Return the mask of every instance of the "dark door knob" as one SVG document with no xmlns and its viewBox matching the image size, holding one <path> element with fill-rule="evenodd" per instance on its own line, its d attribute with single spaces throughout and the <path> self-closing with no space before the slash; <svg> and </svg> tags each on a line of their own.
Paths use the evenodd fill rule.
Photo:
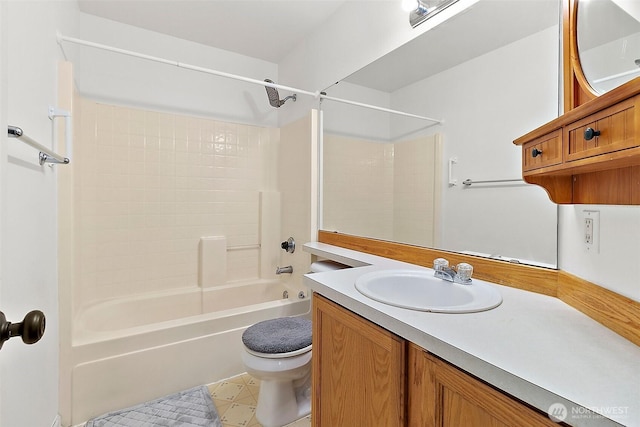
<svg viewBox="0 0 640 427">
<path fill-rule="evenodd" d="M 590 140 L 596 137 L 600 136 L 601 132 L 598 130 L 594 130 L 593 128 L 589 127 L 585 129 L 584 134 L 584 139 L 586 140 Z"/>
<path fill-rule="evenodd" d="M 44 313 L 38 310 L 35 310 L 28 313 L 24 318 L 22 322 L 13 324 L 7 321 L 4 313 L 0 312 L 0 349 L 5 341 L 13 337 L 21 336 L 24 343 L 29 344 L 35 343 L 41 339 L 44 334 L 46 322 Z"/>
<path fill-rule="evenodd" d="M 538 155 L 542 155 L 543 151 L 536 148 L 535 148 L 533 149 L 532 149 L 531 153 L 534 158 L 538 156 Z"/>
</svg>

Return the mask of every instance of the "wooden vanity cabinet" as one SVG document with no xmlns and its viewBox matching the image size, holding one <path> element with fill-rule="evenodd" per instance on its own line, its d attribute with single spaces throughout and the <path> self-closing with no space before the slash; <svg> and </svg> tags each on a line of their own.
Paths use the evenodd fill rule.
<svg viewBox="0 0 640 427">
<path fill-rule="evenodd" d="M 438 358 L 416 345 L 407 341 L 319 295 L 313 293 L 312 422 L 313 427 L 475 427 L 559 426 L 546 416 Z"/>
<path fill-rule="evenodd" d="M 437 358 L 415 344 L 410 343 L 408 350 L 408 405 L 407 426 L 416 427 L 436 426 L 441 427 L 482 427 L 486 426 L 497 427 L 512 427 L 559 426 L 548 417 L 467 374 L 453 366 Z"/>
<path fill-rule="evenodd" d="M 312 372 L 313 377 L 312 398 L 312 426 L 317 427 L 340 427 L 353 426 L 400 427 L 405 426 L 405 343 L 403 339 L 328 300 L 314 293 L 313 300 L 313 341 Z"/>
</svg>

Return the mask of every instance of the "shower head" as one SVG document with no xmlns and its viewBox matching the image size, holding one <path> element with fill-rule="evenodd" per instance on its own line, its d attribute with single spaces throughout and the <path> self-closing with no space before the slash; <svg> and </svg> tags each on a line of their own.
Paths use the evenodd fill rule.
<svg viewBox="0 0 640 427">
<path fill-rule="evenodd" d="M 278 108 L 283 105 L 284 105 L 287 100 L 291 99 L 295 102 L 297 97 L 296 93 L 281 100 L 277 89 L 269 86 L 265 86 L 269 101 L 270 105 L 276 108 Z M 264 81 L 268 83 L 275 83 L 269 79 L 265 79 Z"/>
</svg>

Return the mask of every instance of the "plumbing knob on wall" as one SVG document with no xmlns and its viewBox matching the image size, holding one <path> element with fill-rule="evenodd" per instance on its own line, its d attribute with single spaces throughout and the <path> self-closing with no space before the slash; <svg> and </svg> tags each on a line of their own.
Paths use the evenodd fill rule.
<svg viewBox="0 0 640 427">
<path fill-rule="evenodd" d="M 33 344 L 40 340 L 44 334 L 46 321 L 44 313 L 38 310 L 35 310 L 28 313 L 24 318 L 22 322 L 13 324 L 7 321 L 4 313 L 0 312 L 0 349 L 6 340 L 16 336 L 21 336 L 24 343 L 27 344 Z"/>
<path fill-rule="evenodd" d="M 281 243 L 281 248 L 287 252 L 290 253 L 294 253 L 295 249 L 295 242 L 292 236 L 288 240 Z"/>
</svg>

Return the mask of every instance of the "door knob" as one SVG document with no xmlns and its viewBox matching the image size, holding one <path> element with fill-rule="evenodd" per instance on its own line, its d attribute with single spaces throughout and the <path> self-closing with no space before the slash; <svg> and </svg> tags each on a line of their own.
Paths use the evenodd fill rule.
<svg viewBox="0 0 640 427">
<path fill-rule="evenodd" d="M 44 334 L 46 321 L 44 313 L 38 310 L 34 310 L 26 314 L 23 321 L 19 323 L 13 323 L 6 321 L 5 315 L 0 310 L 0 350 L 4 342 L 13 337 L 20 336 L 25 344 L 33 344 L 40 340 Z"/>
</svg>

